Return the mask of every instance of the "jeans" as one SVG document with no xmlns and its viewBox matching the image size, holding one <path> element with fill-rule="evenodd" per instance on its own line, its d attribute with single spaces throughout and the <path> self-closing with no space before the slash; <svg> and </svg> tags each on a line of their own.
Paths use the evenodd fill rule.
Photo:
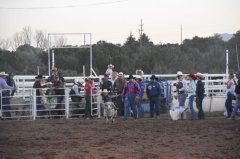
<svg viewBox="0 0 240 159">
<path fill-rule="evenodd" d="M 225 102 L 225 106 L 227 111 L 227 117 L 230 117 L 231 115 L 233 110 L 232 105 L 232 100 L 233 100 L 237 99 L 235 97 L 232 93 L 228 92 L 227 94 L 227 98 Z"/>
<path fill-rule="evenodd" d="M 91 117 L 91 95 L 86 95 L 85 98 L 86 102 L 85 113 L 85 118 L 90 117 Z"/>
<path fill-rule="evenodd" d="M 37 111 L 37 116 L 43 116 L 44 115 L 44 111 L 43 110 L 45 109 L 41 102 L 42 97 L 41 96 L 37 96 L 36 99 L 36 105 L 37 103 L 36 107 Z"/>
<path fill-rule="evenodd" d="M 57 95 L 57 102 L 56 109 L 63 109 L 61 108 L 62 104 L 62 103 L 64 96 Z M 64 113 L 63 114 L 64 110 L 57 110 L 57 114 L 59 115 L 63 115 Z"/>
<path fill-rule="evenodd" d="M 200 95 L 202 96 L 197 96 L 196 99 L 196 103 L 198 110 L 198 118 L 200 119 L 204 119 L 205 117 L 202 107 L 202 103 L 204 96 L 205 95 Z"/>
<path fill-rule="evenodd" d="M 150 116 L 153 117 L 154 117 L 154 111 L 158 117 L 160 114 L 160 101 L 159 97 L 150 97 L 149 101 L 150 99 Z M 154 108 L 155 105 L 155 110 Z"/>
<path fill-rule="evenodd" d="M 179 98 L 179 106 L 180 106 L 184 107 L 185 105 L 186 98 L 186 94 L 184 93 L 179 93 L 178 98 L 179 96 L 178 100 Z"/>
<path fill-rule="evenodd" d="M 135 101 L 135 94 L 133 93 L 128 93 L 125 95 L 124 102 L 124 119 L 126 120 L 128 119 L 128 115 L 129 109 L 130 107 L 133 112 L 133 116 L 136 120 L 137 118 L 137 111 L 135 103 L 134 99 Z"/>
<path fill-rule="evenodd" d="M 124 114 L 124 104 L 122 100 L 122 96 L 120 95 L 118 96 L 117 97 L 116 102 L 118 110 L 118 114 L 119 116 L 123 116 Z"/>
<path fill-rule="evenodd" d="M 234 119 L 239 108 L 240 100 L 240 99 L 236 99 L 236 102 L 234 106 L 233 110 L 231 114 L 231 118 L 233 118 Z"/>
<path fill-rule="evenodd" d="M 190 114 L 190 120 L 194 120 L 195 118 L 195 112 L 193 106 L 193 102 L 195 95 L 191 95 L 189 98 L 189 102 Z"/>
</svg>

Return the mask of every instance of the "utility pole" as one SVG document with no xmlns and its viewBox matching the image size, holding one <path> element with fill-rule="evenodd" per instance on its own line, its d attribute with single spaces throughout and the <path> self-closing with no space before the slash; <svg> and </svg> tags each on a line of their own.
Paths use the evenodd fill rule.
<svg viewBox="0 0 240 159">
<path fill-rule="evenodd" d="M 180 41 L 181 39 L 180 44 L 181 46 L 182 44 L 182 23 L 181 25 L 181 30 Z"/>
<path fill-rule="evenodd" d="M 140 39 L 139 37 L 140 46 L 141 48 L 142 44 L 142 37 L 143 31 L 143 27 L 142 18 L 141 21 L 139 32 L 139 35 Z"/>
<path fill-rule="evenodd" d="M 236 43 L 236 48 L 237 60 L 238 67 L 238 71 L 240 71 L 239 65 L 239 61 L 238 52 L 237 44 Z"/>
</svg>

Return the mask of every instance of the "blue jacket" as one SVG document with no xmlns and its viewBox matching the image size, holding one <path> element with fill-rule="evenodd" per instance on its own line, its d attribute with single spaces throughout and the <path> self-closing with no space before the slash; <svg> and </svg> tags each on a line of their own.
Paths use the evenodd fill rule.
<svg viewBox="0 0 240 159">
<path fill-rule="evenodd" d="M 157 82 L 150 82 L 147 86 L 147 93 L 146 91 L 148 98 L 155 97 L 159 97 L 161 94 L 161 87 L 159 83 Z"/>
</svg>

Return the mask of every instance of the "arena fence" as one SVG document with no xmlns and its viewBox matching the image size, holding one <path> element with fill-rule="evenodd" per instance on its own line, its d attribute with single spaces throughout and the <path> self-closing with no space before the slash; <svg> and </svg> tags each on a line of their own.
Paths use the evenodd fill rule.
<svg viewBox="0 0 240 159">
<path fill-rule="evenodd" d="M 3 119 L 7 119 L 11 118 L 16 119 L 29 119 L 52 118 L 71 118 L 80 117 L 85 114 L 85 100 L 84 91 L 81 92 L 82 100 L 76 103 L 72 101 L 69 92 L 75 78 L 81 78 L 85 79 L 85 77 L 65 77 L 65 93 L 62 97 L 64 99 L 59 102 L 57 99 L 62 96 L 49 94 L 42 96 L 41 104 L 37 104 L 36 89 L 32 88 L 35 80 L 35 76 L 15 76 L 14 78 L 17 88 L 17 90 L 14 96 L 10 96 L 6 95 L 1 97 L 1 106 L 0 115 Z M 227 78 L 226 74 L 204 74 L 203 82 L 205 83 L 205 93 L 210 103 L 206 110 L 212 110 L 213 106 L 221 104 L 225 97 L 226 85 Z M 176 88 L 172 86 L 176 81 L 176 74 L 155 74 L 158 78 L 164 90 L 163 94 L 166 101 L 166 109 L 169 110 L 175 90 Z M 102 101 L 101 99 L 100 90 L 96 89 L 92 94 L 91 103 L 91 116 L 101 117 L 101 109 L 100 109 Z M 99 76 L 94 80 L 96 88 L 100 88 L 98 86 L 103 76 Z M 143 75 L 143 81 L 146 85 L 149 78 L 150 80 L 151 75 Z M 48 89 L 44 89 L 45 94 Z M 126 79 L 129 75 L 125 75 Z M 1 90 L 3 92 L 7 90 Z"/>
<path fill-rule="evenodd" d="M 6 93 L 1 96 L 1 103 L 0 116 L 3 120 L 6 119 L 34 119 L 32 120 L 41 119 L 64 118 L 76 118 L 83 117 L 85 113 L 85 101 L 84 94 L 81 95 L 82 99 L 81 102 L 75 102 L 71 101 L 71 95 L 69 95 L 70 88 L 64 88 L 66 94 L 62 95 L 57 95 L 51 94 L 40 96 L 36 96 L 36 89 L 32 89 L 23 95 L 19 95 L 11 96 Z M 91 116 L 96 117 L 100 117 L 100 104 L 101 102 L 100 89 L 96 89 L 95 93 L 92 93 L 91 108 Z M 2 90 L 2 92 L 10 91 L 12 90 Z M 46 93 L 47 89 L 42 90 Z M 62 99 L 63 100 L 59 100 L 59 98 Z"/>
</svg>

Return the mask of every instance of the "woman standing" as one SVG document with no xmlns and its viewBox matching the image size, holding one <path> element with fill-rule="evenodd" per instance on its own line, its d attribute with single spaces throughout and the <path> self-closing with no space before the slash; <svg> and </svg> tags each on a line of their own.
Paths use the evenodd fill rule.
<svg viewBox="0 0 240 159">
<path fill-rule="evenodd" d="M 191 72 L 188 76 L 190 81 L 188 87 L 187 91 L 189 95 L 189 103 L 188 105 L 190 109 L 190 120 L 194 120 L 195 118 L 195 112 L 193 106 L 193 101 L 196 96 L 196 83 L 195 85 L 196 76 L 192 73 Z"/>
</svg>

